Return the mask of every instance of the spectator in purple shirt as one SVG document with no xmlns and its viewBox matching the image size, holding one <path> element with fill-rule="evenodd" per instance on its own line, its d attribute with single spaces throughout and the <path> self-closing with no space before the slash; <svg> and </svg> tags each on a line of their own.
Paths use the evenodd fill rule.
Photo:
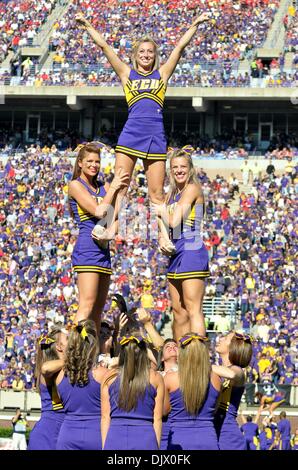
<svg viewBox="0 0 298 470">
<path fill-rule="evenodd" d="M 282 446 L 282 450 L 291 450 L 290 439 L 291 441 L 291 426 L 290 422 L 286 417 L 286 413 L 287 412 L 283 411 L 279 414 L 280 420 L 277 426 L 281 436 Z"/>
</svg>

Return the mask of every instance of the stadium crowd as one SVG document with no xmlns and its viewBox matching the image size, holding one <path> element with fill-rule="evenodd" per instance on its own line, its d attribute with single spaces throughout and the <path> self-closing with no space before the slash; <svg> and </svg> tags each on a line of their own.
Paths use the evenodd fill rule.
<svg viewBox="0 0 298 470">
<path fill-rule="evenodd" d="M 240 312 L 239 326 L 254 336 L 254 358 L 248 374 L 248 383 L 261 383 L 264 372 L 271 374 L 274 384 L 298 385 L 297 326 L 297 279 L 295 275 L 297 268 L 297 203 L 298 187 L 297 166 L 288 165 L 285 175 L 275 177 L 273 169 L 262 175 L 256 174 L 250 195 L 239 194 L 239 181 L 232 175 L 228 181 L 219 176 L 211 181 L 201 168 L 198 173 L 206 199 L 206 215 L 204 225 L 204 241 L 209 251 L 211 276 L 206 286 L 206 296 L 221 299 L 235 298 Z M 77 293 L 71 269 L 71 254 L 76 240 L 77 228 L 69 215 L 67 193 L 67 186 L 72 174 L 72 161 L 55 148 L 47 149 L 31 146 L 25 153 L 9 157 L 6 162 L 0 164 L 0 299 L 1 303 L 0 316 L 0 387 L 17 390 L 34 388 L 35 339 L 54 322 L 66 322 L 73 317 L 77 307 Z M 162 328 L 170 313 L 165 274 L 166 260 L 158 251 L 157 242 L 152 234 L 157 233 L 153 225 L 148 233 L 149 219 L 147 189 L 143 170 L 138 166 L 130 189 L 126 217 L 126 232 L 120 232 L 112 243 L 113 275 L 110 293 L 121 292 L 132 306 L 142 306 L 149 309 L 158 331 Z M 119 312 L 109 299 L 105 309 L 104 319 L 112 327 Z M 218 331 L 228 330 L 231 326 L 226 318 L 219 318 L 213 327 Z M 240 210 L 232 216 L 228 208 L 231 198 L 240 198 Z M 100 178 L 108 178 L 113 167 L 111 163 L 100 173 Z M 52 157 L 58 157 L 55 164 Z"/>
<path fill-rule="evenodd" d="M 248 73 L 238 72 L 239 60 L 246 58 L 253 58 L 255 49 L 262 46 L 279 5 L 278 0 L 242 0 L 223 2 L 211 0 L 207 2 L 193 2 L 193 0 L 179 0 L 168 2 L 147 0 L 141 3 L 135 0 L 123 2 L 99 2 L 74 0 L 62 18 L 54 24 L 49 49 L 54 52 L 52 69 L 39 73 L 40 68 L 34 58 L 27 58 L 31 66 L 24 66 L 20 58 L 14 58 L 10 71 L 2 72 L 0 76 L 0 84 L 34 86 L 112 86 L 119 85 L 119 80 L 100 50 L 88 37 L 87 33 L 78 28 L 74 18 L 77 11 L 84 10 L 95 26 L 101 30 L 122 60 L 129 62 L 134 38 L 149 33 L 158 39 L 162 62 L 168 57 L 174 45 L 183 32 L 186 23 L 190 22 L 197 9 L 206 10 L 212 14 L 214 23 L 201 26 L 201 32 L 184 54 L 170 82 L 170 86 L 237 87 L 255 86 L 270 87 L 292 87 L 297 79 L 295 70 L 284 72 L 282 66 L 268 71 L 264 68 L 262 79 L 256 83 Z M 289 38 L 295 35 L 288 31 Z M 120 17 L 126 20 L 119 23 Z"/>
<path fill-rule="evenodd" d="M 257 150 L 257 146 L 251 134 L 223 128 L 221 133 L 211 137 L 209 135 L 194 131 L 187 131 L 173 132 L 168 130 L 167 136 L 169 147 L 182 147 L 186 145 L 191 145 L 195 150 L 195 155 L 199 156 L 226 159 L 245 158 Z M 49 129 L 45 127 L 41 129 L 40 133 L 36 142 L 41 148 L 45 148 L 47 152 L 52 148 L 57 150 L 70 152 L 76 148 L 79 144 L 88 140 L 88 138 L 80 133 L 70 129 L 66 131 Z M 277 131 L 272 137 L 265 153 L 265 158 L 288 159 L 295 159 L 298 155 L 298 142 L 296 133 L 287 134 L 284 132 Z M 5 154 L 12 152 L 22 152 L 26 147 L 23 134 L 19 129 L 15 130 L 1 128 L 0 131 L 0 149 Z M 96 141 L 101 141 L 110 147 L 116 146 L 118 135 L 116 128 L 107 129 L 104 125 L 92 139 Z M 108 152 L 113 153 L 111 148 Z"/>
<path fill-rule="evenodd" d="M 42 0 L 35 2 L 32 0 L 6 0 L 0 2 L 0 63 L 4 60 L 9 50 L 16 52 L 19 47 L 30 45 L 35 37 L 38 33 L 42 24 L 44 24 L 50 14 L 58 2 L 57 0 Z"/>
</svg>

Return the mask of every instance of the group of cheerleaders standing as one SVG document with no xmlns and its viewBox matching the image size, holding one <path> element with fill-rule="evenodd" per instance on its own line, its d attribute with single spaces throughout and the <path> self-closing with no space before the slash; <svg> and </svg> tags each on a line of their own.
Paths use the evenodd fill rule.
<svg viewBox="0 0 298 470">
<path fill-rule="evenodd" d="M 168 195 L 163 194 L 167 149 L 163 124 L 162 111 L 167 84 L 184 50 L 202 22 L 210 21 L 210 16 L 205 12 L 197 18 L 182 37 L 166 62 L 160 66 L 157 45 L 150 37 L 144 37 L 134 45 L 132 57 L 133 68 L 122 62 L 104 39 L 80 13 L 75 18 L 100 47 L 122 82 L 129 109 L 129 116 L 117 144 L 114 178 L 111 184 L 98 185 L 97 178 L 100 168 L 100 149 L 92 142 L 80 148 L 75 164 L 73 178 L 69 185 L 69 198 L 71 211 L 79 226 L 79 236 L 73 252 L 73 269 L 77 272 L 79 296 L 79 305 L 74 324 L 67 328 L 54 328 L 38 340 L 36 376 L 42 403 L 42 413 L 30 436 L 29 449 L 117 449 L 203 449 L 207 450 L 230 449 L 244 450 L 246 446 L 236 420 L 237 412 L 244 389 L 245 377 L 244 368 L 248 366 L 252 355 L 251 337 L 233 331 L 219 338 L 216 349 L 222 360 L 222 366 L 211 365 L 202 307 L 204 288 L 204 278 L 208 277 L 208 255 L 201 236 L 201 226 L 204 210 L 204 197 L 189 154 L 184 149 L 175 151 L 170 155 L 170 172 L 171 188 Z M 123 313 L 116 346 L 117 360 L 115 367 L 108 369 L 97 364 L 101 314 L 107 298 L 111 272 L 111 262 L 108 242 L 117 230 L 119 208 L 128 188 L 137 158 L 143 159 L 148 185 L 149 198 L 159 222 L 159 243 L 161 251 L 170 258 L 167 274 L 173 314 L 173 339 L 166 340 L 160 353 L 164 371 L 158 372 L 151 359 L 152 340 L 134 328 L 128 328 L 127 317 Z"/>
</svg>

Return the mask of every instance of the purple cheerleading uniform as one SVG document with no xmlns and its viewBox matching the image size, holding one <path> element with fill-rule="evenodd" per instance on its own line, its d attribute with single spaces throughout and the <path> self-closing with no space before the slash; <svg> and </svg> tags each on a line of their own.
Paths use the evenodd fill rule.
<svg viewBox="0 0 298 470">
<path fill-rule="evenodd" d="M 153 426 L 153 417 L 155 404 L 156 390 L 151 384 L 147 386 L 144 396 L 139 398 L 135 410 L 127 411 L 118 408 L 118 402 L 120 381 L 119 376 L 109 387 L 110 405 L 111 409 L 110 414 L 111 420 L 105 443 L 104 450 L 159 450 L 155 432 Z"/>
<path fill-rule="evenodd" d="M 98 221 L 98 219 L 80 207 L 76 200 L 70 197 L 70 205 L 74 215 L 75 220 L 79 226 L 79 235 L 72 254 L 72 258 L 73 270 L 78 273 L 85 272 L 93 272 L 111 275 L 112 274 L 110 253 L 109 248 L 105 249 L 100 248 L 96 241 L 92 238 L 91 233 Z M 86 188 L 91 196 L 99 202 L 102 200 L 106 193 L 103 185 L 98 186 L 97 191 L 93 191 L 80 177 L 77 180 Z"/>
<path fill-rule="evenodd" d="M 120 135 L 115 151 L 134 157 L 151 160 L 165 160 L 167 156 L 167 145 L 164 128 L 163 119 L 163 106 L 166 88 L 158 70 L 147 73 L 142 73 L 132 69 L 124 89 L 126 99 L 128 106 L 128 119 Z"/>
<path fill-rule="evenodd" d="M 73 385 L 70 383 L 68 377 L 64 376 L 63 380 L 57 386 L 60 395 L 65 407 L 65 418 L 60 430 L 57 442 L 57 450 L 101 450 L 102 447 L 100 425 L 101 415 L 101 403 L 100 399 L 101 387 L 100 383 L 93 378 L 92 372 L 89 372 L 89 382 L 85 386 Z"/>
<path fill-rule="evenodd" d="M 225 380 L 222 385 L 222 389 L 219 400 L 219 405 L 215 417 L 215 426 L 218 438 L 218 442 L 220 450 L 246 450 L 246 442 L 244 437 L 240 430 L 240 429 L 236 420 L 239 407 L 244 390 L 244 387 L 232 387 L 229 380 Z"/>
<path fill-rule="evenodd" d="M 204 212 L 204 204 L 193 204 L 190 212 L 187 218 L 179 225 L 171 230 L 171 239 L 176 248 L 176 252 L 170 259 L 167 274 L 168 279 L 178 280 L 198 278 L 202 279 L 210 277 L 208 252 L 203 242 L 201 232 L 201 228 Z M 169 204 L 169 213 L 173 212 L 176 204 L 179 200 L 182 194 L 178 194 L 175 198 L 170 197 Z"/>
<path fill-rule="evenodd" d="M 171 410 L 168 418 L 170 425 L 170 430 L 167 450 L 219 450 L 216 433 L 214 425 L 214 414 L 219 393 L 210 382 L 209 384 L 205 400 L 201 408 L 196 415 L 191 415 L 186 411 L 181 390 L 179 388 L 170 393 L 170 398 Z"/>
<path fill-rule="evenodd" d="M 282 446 L 282 450 L 291 450 L 291 443 L 290 445 L 291 437 L 291 424 L 289 420 L 287 419 L 281 419 L 278 424 L 277 427 L 278 431 L 280 431 L 281 435 Z"/>
<path fill-rule="evenodd" d="M 57 438 L 65 416 L 65 411 L 57 392 L 55 384 L 51 385 L 47 385 L 40 383 L 40 394 L 42 407 L 40 420 L 35 425 L 30 434 L 28 450 L 55 450 L 56 448 Z"/>
</svg>

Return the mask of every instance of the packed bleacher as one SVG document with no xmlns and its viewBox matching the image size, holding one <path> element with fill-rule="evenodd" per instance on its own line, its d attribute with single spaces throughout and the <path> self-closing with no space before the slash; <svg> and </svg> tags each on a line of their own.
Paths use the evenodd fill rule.
<svg viewBox="0 0 298 470">
<path fill-rule="evenodd" d="M 255 51 L 263 45 L 279 5 L 278 0 L 241 0 L 225 2 L 217 2 L 213 0 L 206 2 L 194 2 L 190 0 L 179 0 L 168 2 L 148 0 L 141 3 L 137 1 L 116 2 L 104 1 L 100 2 L 73 0 L 63 17 L 54 24 L 49 46 L 54 55 L 51 70 L 42 70 L 31 57 L 31 67 L 22 67 L 17 58 L 13 60 L 10 71 L 0 73 L 0 84 L 34 86 L 112 86 L 119 85 L 119 80 L 99 48 L 78 25 L 75 20 L 75 14 L 82 10 L 95 27 L 99 29 L 122 60 L 129 62 L 133 43 L 136 38 L 148 33 L 155 37 L 159 45 L 162 61 L 166 60 L 177 41 L 198 10 L 211 12 L 214 23 L 201 25 L 198 33 L 183 55 L 170 82 L 170 86 L 237 87 L 293 87 L 298 74 L 295 70 L 285 71 L 281 68 L 277 69 L 278 76 L 270 70 L 261 82 L 255 83 L 249 73 L 239 71 L 239 61 L 245 58 L 252 59 Z"/>
<path fill-rule="evenodd" d="M 31 45 L 34 38 L 38 33 L 41 27 L 46 21 L 49 15 L 55 7 L 57 0 L 40 0 L 36 2 L 32 0 L 0 0 L 0 63 L 4 60 L 9 50 L 16 52 L 19 47 L 24 46 Z"/>
<path fill-rule="evenodd" d="M 214 137 L 195 131 L 167 132 L 167 136 L 169 147 L 182 147 L 186 145 L 190 145 L 194 148 L 196 156 L 224 159 L 246 158 L 256 152 L 257 147 L 251 134 L 247 132 L 243 133 L 239 131 L 223 128 L 220 134 L 213 135 Z M 57 131 L 45 127 L 41 129 L 38 138 L 37 143 L 41 148 L 45 148 L 49 150 L 53 148 L 60 151 L 73 151 L 80 143 L 88 141 L 87 137 L 78 132 L 73 130 Z M 298 141 L 296 133 L 287 134 L 279 131 L 273 134 L 268 146 L 264 153 L 264 158 L 274 158 L 280 160 L 298 158 Z M 5 154 L 12 152 L 22 152 L 26 147 L 26 143 L 22 134 L 19 130 L 0 129 L 0 149 Z M 115 128 L 110 128 L 108 131 L 104 125 L 93 138 L 103 142 L 108 146 L 113 147 L 117 144 L 118 134 Z"/>
<path fill-rule="evenodd" d="M 295 274 L 297 267 L 297 199 L 298 189 L 297 166 L 291 163 L 282 177 L 274 177 L 273 172 L 255 178 L 250 194 L 237 194 L 238 180 L 232 177 L 227 181 L 219 176 L 211 181 L 202 169 L 198 173 L 206 199 L 206 214 L 203 236 L 209 252 L 211 277 L 207 284 L 206 297 L 222 299 L 235 298 L 238 306 L 240 327 L 254 335 L 254 359 L 248 381 L 261 382 L 265 364 L 270 369 L 275 383 L 297 385 L 298 370 L 297 351 L 298 332 L 297 325 L 297 278 Z M 0 321 L 0 388 L 34 388 L 33 372 L 35 361 L 35 339 L 52 324 L 58 322 L 66 323 L 75 313 L 77 306 L 77 295 L 74 276 L 71 271 L 71 254 L 76 240 L 77 228 L 68 213 L 67 186 L 72 174 L 72 162 L 54 147 L 43 151 L 32 145 L 25 153 L 11 157 L 0 166 Z M 112 243 L 113 274 L 110 292 L 121 292 L 132 306 L 143 305 L 150 309 L 156 326 L 160 331 L 170 314 L 165 272 L 167 261 L 159 252 L 156 239 L 148 240 L 148 199 L 144 173 L 139 165 L 130 190 L 125 234 L 120 233 Z M 103 317 L 111 326 L 119 312 L 112 304 L 109 296 Z M 240 198 L 240 211 L 231 217 L 228 203 L 234 198 Z M 217 332 L 229 328 L 228 318 L 222 323 L 218 321 Z M 108 165 L 99 176 L 109 179 L 112 166 Z M 52 157 L 59 157 L 54 165 Z"/>
</svg>

